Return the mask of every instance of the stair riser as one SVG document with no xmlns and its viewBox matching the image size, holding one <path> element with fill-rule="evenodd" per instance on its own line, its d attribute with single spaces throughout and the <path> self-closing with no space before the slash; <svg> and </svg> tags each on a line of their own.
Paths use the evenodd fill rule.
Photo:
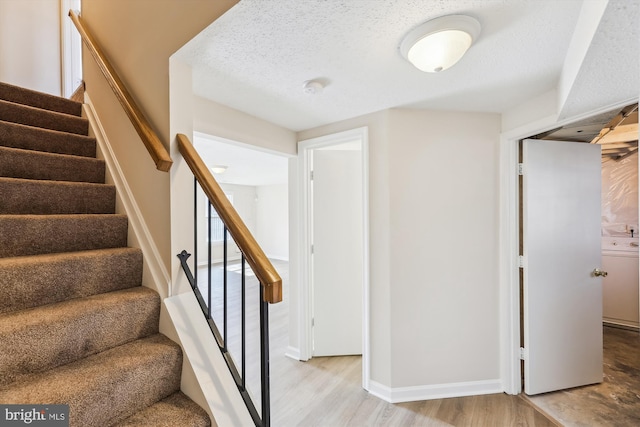
<svg viewBox="0 0 640 427">
<path fill-rule="evenodd" d="M 2 280 L 0 291 L 0 314 L 93 295 L 140 286 L 142 277 L 142 254 L 140 250 L 132 248 L 119 248 L 106 250 L 25 257 L 0 258 L 0 276 Z"/>
<path fill-rule="evenodd" d="M 30 150 L 95 158 L 96 154 L 96 139 L 87 136 L 43 129 L 35 127 L 0 121 L 0 146 L 12 147 L 21 149 Z"/>
<path fill-rule="evenodd" d="M 38 181 L 18 179 L 0 178 L 0 214 L 104 214 L 115 213 L 115 187 L 103 184 L 67 183 L 56 181 Z"/>
<path fill-rule="evenodd" d="M 10 122 L 47 129 L 54 130 L 82 135 L 88 135 L 88 120 L 76 116 L 44 110 L 0 100 L 0 120 Z"/>
<path fill-rule="evenodd" d="M 34 310 L 20 311 L 0 316 L 0 340 L 3 344 L 0 350 L 0 384 L 8 384 L 34 372 L 40 372 L 75 361 L 90 355 L 157 333 L 159 321 L 160 302 L 158 294 L 148 289 L 139 287 L 123 291 L 109 293 L 39 308 Z"/>
<path fill-rule="evenodd" d="M 82 157 L 37 152 L 4 147 L 0 147 L 0 176 L 25 179 L 46 180 L 98 183 L 104 183 L 105 177 L 105 163 L 101 160 Z"/>
<path fill-rule="evenodd" d="M 0 82 L 0 99 L 16 103 L 63 113 L 80 116 L 82 111 L 82 104 L 63 98 L 15 86 Z"/>
<path fill-rule="evenodd" d="M 125 247 L 127 243 L 127 218 L 123 215 L 50 215 L 45 216 L 31 215 L 18 216 L 0 215 L 0 236 L 3 236 L 3 243 L 0 247 L 0 258 L 5 257 L 81 251 L 87 250 Z"/>
<path fill-rule="evenodd" d="M 70 405 L 70 426 L 99 427 L 109 426 L 178 391 L 180 384 L 180 376 L 182 365 L 182 354 L 179 346 L 162 336 L 152 336 L 86 358 L 41 374 L 37 374 L 22 381 L 14 383 L 7 387 L 0 386 L 0 402 L 6 404 L 43 403 L 66 403 Z"/>
</svg>

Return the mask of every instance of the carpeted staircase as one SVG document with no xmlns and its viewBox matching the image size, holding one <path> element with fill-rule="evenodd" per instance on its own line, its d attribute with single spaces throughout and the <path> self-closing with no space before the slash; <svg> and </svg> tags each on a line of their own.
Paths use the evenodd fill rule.
<svg viewBox="0 0 640 427">
<path fill-rule="evenodd" d="M 137 249 L 127 247 L 127 217 L 115 213 L 115 187 L 105 184 L 105 163 L 96 158 L 96 141 L 88 136 L 88 121 L 80 117 L 82 104 L 0 83 L 0 404 L 70 404 L 70 426 L 84 427 L 95 426 L 209 426 L 211 422 L 205 411 L 180 392 L 182 354 L 179 346 L 159 333 L 160 298 L 155 291 L 141 286 L 143 254 Z"/>
</svg>

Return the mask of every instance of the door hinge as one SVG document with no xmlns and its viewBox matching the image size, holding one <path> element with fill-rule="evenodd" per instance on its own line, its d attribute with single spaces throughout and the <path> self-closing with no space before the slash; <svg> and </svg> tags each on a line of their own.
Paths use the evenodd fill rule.
<svg viewBox="0 0 640 427">
<path fill-rule="evenodd" d="M 311 321 L 311 326 L 314 327 L 315 325 L 315 318 L 312 318 Z"/>
<path fill-rule="evenodd" d="M 523 255 L 519 255 L 518 258 L 518 268 L 524 268 L 524 257 Z"/>
<path fill-rule="evenodd" d="M 310 250 L 311 254 L 314 254 L 314 247 L 313 243 L 310 247 Z"/>
<path fill-rule="evenodd" d="M 524 174 L 524 164 L 522 163 L 518 163 L 518 167 L 517 171 L 519 176 L 523 176 Z"/>
<path fill-rule="evenodd" d="M 520 349 L 519 356 L 520 360 L 526 360 L 526 349 L 522 347 L 520 347 Z"/>
<path fill-rule="evenodd" d="M 310 180 L 313 181 L 314 179 L 314 171 L 310 171 Z"/>
</svg>

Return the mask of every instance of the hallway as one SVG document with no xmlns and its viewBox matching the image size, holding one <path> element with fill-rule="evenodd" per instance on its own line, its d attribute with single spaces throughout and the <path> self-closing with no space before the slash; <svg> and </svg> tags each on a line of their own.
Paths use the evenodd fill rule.
<svg viewBox="0 0 640 427">
<path fill-rule="evenodd" d="M 520 397 L 501 394 L 391 404 L 376 397 L 363 390 L 361 384 L 361 357 L 355 356 L 314 358 L 306 362 L 295 361 L 285 356 L 288 340 L 289 284 L 288 263 L 281 261 L 272 261 L 282 277 L 284 285 L 284 302 L 270 306 L 271 350 L 271 383 L 272 425 L 278 427 L 307 426 L 337 427 L 343 426 L 552 426 L 556 425 Z"/>
<path fill-rule="evenodd" d="M 299 362 L 285 356 L 289 340 L 289 275 L 288 262 L 273 260 L 274 265 L 282 277 L 284 286 L 284 302 L 270 306 L 272 422 L 274 426 L 427 426 L 555 426 L 617 426 L 640 425 L 640 335 L 636 332 L 608 327 L 604 327 L 604 364 L 605 379 L 602 384 L 577 388 L 528 398 L 503 394 L 485 395 L 392 404 L 371 395 L 362 389 L 361 357 L 355 356 L 314 358 L 306 362 Z M 239 284 L 239 265 L 231 263 L 228 268 L 230 283 Z M 248 273 L 247 285 L 250 290 L 258 284 L 253 275 Z M 254 381 L 250 381 L 256 392 L 260 388 Z M 199 283 L 205 282 L 206 274 L 201 274 Z M 214 296 L 214 313 L 219 308 Z M 552 422 L 549 417 L 557 419 L 559 423 Z M 258 375 L 250 368 L 253 378 Z"/>
</svg>

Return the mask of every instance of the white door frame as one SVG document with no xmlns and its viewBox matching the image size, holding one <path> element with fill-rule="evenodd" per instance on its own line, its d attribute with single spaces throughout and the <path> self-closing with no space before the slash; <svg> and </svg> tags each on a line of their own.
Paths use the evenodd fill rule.
<svg viewBox="0 0 640 427">
<path fill-rule="evenodd" d="M 510 131 L 501 134 L 500 147 L 500 302 L 501 379 L 504 391 L 509 394 L 518 394 L 522 391 L 520 359 L 520 303 L 518 258 L 519 242 L 519 233 L 518 202 L 519 198 L 517 165 L 518 161 L 518 140 L 584 119 L 638 102 L 638 98 L 632 98 L 573 117 L 558 121 L 556 115 L 548 116 Z"/>
<path fill-rule="evenodd" d="M 61 60 L 62 68 L 61 72 L 62 78 L 62 96 L 67 98 L 71 96 L 78 87 L 82 80 L 82 43 L 78 32 L 68 15 L 70 9 L 79 12 L 81 9 L 81 0 L 60 0 L 61 18 L 61 27 L 62 31 L 61 38 Z"/>
<path fill-rule="evenodd" d="M 368 127 L 354 129 L 298 142 L 299 166 L 299 202 L 300 222 L 299 237 L 300 259 L 300 288 L 298 306 L 300 322 L 299 326 L 300 360 L 309 360 L 312 356 L 312 293 L 311 286 L 312 282 L 311 273 L 311 219 L 310 164 L 311 154 L 313 150 L 356 140 L 360 140 L 362 144 L 362 173 L 363 193 L 362 197 L 363 209 L 363 266 L 362 337 L 363 341 L 362 350 L 362 383 L 365 390 L 369 389 L 370 368 L 369 317 L 369 204 Z"/>
</svg>

